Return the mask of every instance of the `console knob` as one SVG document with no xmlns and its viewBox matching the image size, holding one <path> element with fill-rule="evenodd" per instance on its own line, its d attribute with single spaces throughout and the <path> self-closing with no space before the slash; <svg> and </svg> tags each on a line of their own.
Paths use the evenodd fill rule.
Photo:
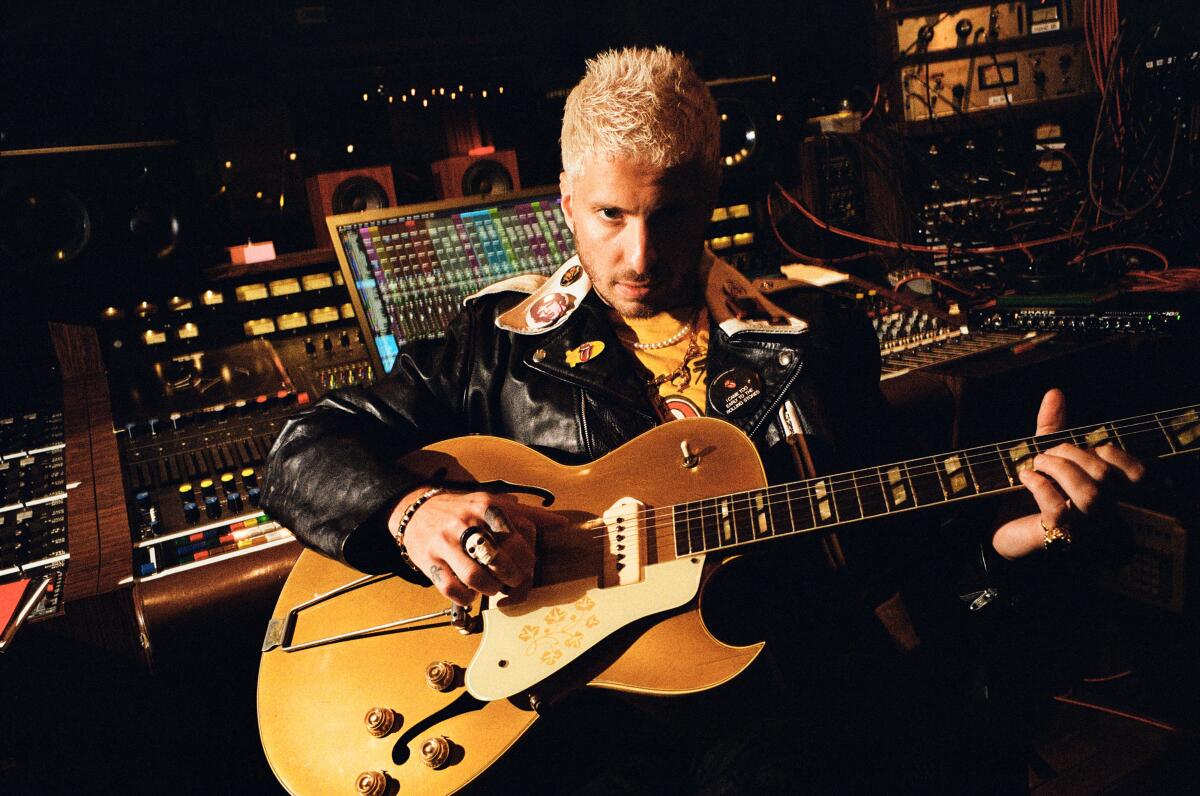
<svg viewBox="0 0 1200 796">
<path fill-rule="evenodd" d="M 392 731 L 396 724 L 396 714 L 393 709 L 382 707 L 375 707 L 368 711 L 364 719 L 369 734 L 377 738 L 382 738 Z"/>
<path fill-rule="evenodd" d="M 447 692 L 453 687 L 456 675 L 456 667 L 448 661 L 436 661 L 429 664 L 425 671 L 426 682 L 432 688 L 440 692 Z"/>
<path fill-rule="evenodd" d="M 316 347 L 312 337 L 307 337 L 304 342 L 305 353 L 310 356 L 314 356 L 316 352 Z"/>
<path fill-rule="evenodd" d="M 428 766 L 436 770 L 442 768 L 448 762 L 451 749 L 450 741 L 444 736 L 433 736 L 423 741 L 420 751 L 422 761 Z"/>
<path fill-rule="evenodd" d="M 388 785 L 388 777 L 383 771 L 367 771 L 359 774 L 356 780 L 356 792 L 362 796 L 383 796 L 386 792 Z"/>
</svg>

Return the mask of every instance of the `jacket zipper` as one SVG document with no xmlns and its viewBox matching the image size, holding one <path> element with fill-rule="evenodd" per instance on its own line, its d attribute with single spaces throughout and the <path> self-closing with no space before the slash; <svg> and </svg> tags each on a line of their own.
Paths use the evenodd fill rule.
<svg viewBox="0 0 1200 796">
<path fill-rule="evenodd" d="M 594 448 L 587 422 L 586 411 L 586 395 L 582 389 L 576 388 L 577 394 L 579 398 L 579 417 L 585 452 L 586 456 L 590 459 L 594 457 Z"/>
<path fill-rule="evenodd" d="M 778 400 L 763 416 L 754 426 L 747 435 L 752 439 L 766 422 L 775 414 L 780 402 Z M 804 366 L 803 360 L 789 379 L 785 383 L 780 395 L 782 397 L 786 396 L 788 392 L 803 370 Z"/>
</svg>

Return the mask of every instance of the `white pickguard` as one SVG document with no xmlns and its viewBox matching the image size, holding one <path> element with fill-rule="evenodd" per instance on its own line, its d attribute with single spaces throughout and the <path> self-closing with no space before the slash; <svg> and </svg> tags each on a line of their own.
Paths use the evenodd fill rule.
<svg viewBox="0 0 1200 796">
<path fill-rule="evenodd" d="M 639 619 L 684 605 L 696 595 L 702 577 L 704 555 L 653 564 L 644 568 L 644 578 L 636 583 L 600 588 L 593 577 L 532 589 L 519 604 L 504 600 L 483 612 L 483 630 L 481 642 L 465 674 L 466 687 L 475 698 L 487 701 L 504 699 L 529 689 L 555 673 L 613 633 Z"/>
</svg>

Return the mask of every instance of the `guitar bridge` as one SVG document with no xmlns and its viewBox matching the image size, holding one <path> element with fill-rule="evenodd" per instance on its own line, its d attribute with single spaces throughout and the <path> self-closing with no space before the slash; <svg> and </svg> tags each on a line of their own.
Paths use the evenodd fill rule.
<svg viewBox="0 0 1200 796">
<path fill-rule="evenodd" d="M 643 579 L 646 562 L 643 521 L 645 514 L 645 504 L 631 497 L 623 497 L 602 514 L 605 530 L 604 560 L 602 586 L 621 586 L 639 582 Z"/>
</svg>

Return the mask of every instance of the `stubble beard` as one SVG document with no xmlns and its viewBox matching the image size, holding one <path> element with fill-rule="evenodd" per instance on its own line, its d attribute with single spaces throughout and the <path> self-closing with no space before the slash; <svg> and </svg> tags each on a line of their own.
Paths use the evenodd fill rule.
<svg viewBox="0 0 1200 796">
<path fill-rule="evenodd" d="M 598 279 L 583 257 L 580 252 L 580 263 L 591 280 L 593 288 L 605 302 L 622 317 L 635 319 L 648 318 L 663 312 L 683 307 L 699 307 L 702 295 L 697 272 L 692 275 L 697 278 L 685 280 L 681 285 L 666 285 L 632 272 L 618 273 L 606 282 Z M 615 295 L 617 282 L 652 285 L 650 302 L 622 300 Z"/>
</svg>

